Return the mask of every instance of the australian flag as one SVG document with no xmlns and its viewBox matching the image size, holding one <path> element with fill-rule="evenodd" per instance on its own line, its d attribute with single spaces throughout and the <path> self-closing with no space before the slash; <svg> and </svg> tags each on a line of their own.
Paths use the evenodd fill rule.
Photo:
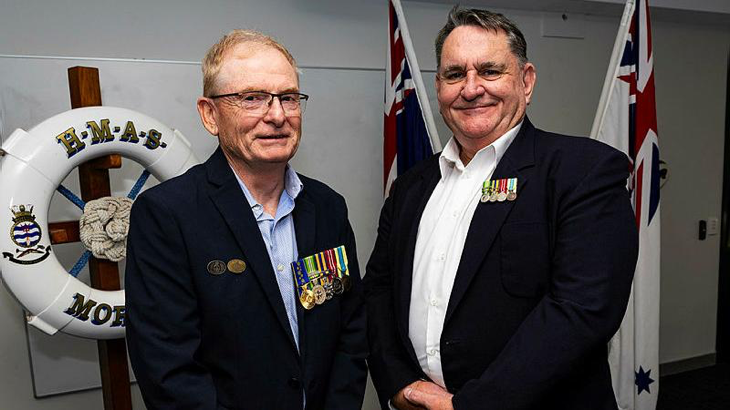
<svg viewBox="0 0 730 410">
<path fill-rule="evenodd" d="M 429 133 L 430 110 L 413 52 L 406 51 L 411 46 L 405 22 L 402 18 L 402 10 L 398 0 L 389 0 L 389 37 L 385 79 L 384 138 L 384 194 L 388 195 L 392 181 L 418 162 L 432 155 L 434 152 L 429 135 L 436 132 Z M 412 65 L 415 72 L 410 71 Z M 437 135 L 431 135 L 437 140 Z"/>
<path fill-rule="evenodd" d="M 657 127 L 651 30 L 647 0 L 628 0 L 625 9 L 591 136 L 623 151 L 631 160 L 631 174 L 627 185 L 629 189 L 639 231 L 639 254 L 631 296 L 623 324 L 608 346 L 614 391 L 621 410 L 655 410 L 658 396 L 659 280 L 660 276 L 660 161 Z"/>
</svg>

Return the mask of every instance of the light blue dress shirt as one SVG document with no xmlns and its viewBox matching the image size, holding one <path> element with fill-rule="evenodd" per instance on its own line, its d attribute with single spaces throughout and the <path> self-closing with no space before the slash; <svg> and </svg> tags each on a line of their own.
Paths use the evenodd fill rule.
<svg viewBox="0 0 730 410">
<path fill-rule="evenodd" d="M 298 330 L 298 320 L 296 310 L 296 302 L 295 289 L 291 262 L 298 260 L 298 253 L 294 223 L 292 212 L 295 206 L 295 199 L 302 190 L 303 184 L 291 166 L 287 164 L 285 172 L 285 187 L 280 197 L 275 217 L 264 212 L 263 206 L 256 201 L 246 186 L 234 171 L 239 184 L 256 219 L 257 224 L 267 248 L 269 256 L 286 310 L 291 329 L 296 343 L 299 349 Z"/>
</svg>

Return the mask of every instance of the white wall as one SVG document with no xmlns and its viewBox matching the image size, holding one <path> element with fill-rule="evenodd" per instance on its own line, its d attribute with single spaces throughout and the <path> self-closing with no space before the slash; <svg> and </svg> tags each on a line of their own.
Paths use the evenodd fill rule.
<svg viewBox="0 0 730 410">
<path fill-rule="evenodd" d="M 331 0 L 213 0 L 206 2 L 187 0 L 126 1 L 96 0 L 0 0 L 0 54 L 125 58 L 185 61 L 199 61 L 207 48 L 229 29 L 240 27 L 256 28 L 275 35 L 290 48 L 302 67 L 382 69 L 385 60 L 386 18 L 385 1 Z M 660 149 L 670 168 L 670 179 L 662 192 L 663 250 L 661 361 L 665 362 L 714 352 L 719 244 L 719 235 L 702 242 L 696 240 L 697 220 L 720 215 L 724 134 L 725 93 L 730 28 L 694 22 L 674 23 L 653 20 Z M 584 40 L 545 38 L 540 35 L 540 13 L 506 10 L 523 30 L 528 40 L 528 54 L 538 67 L 538 87 L 528 115 L 541 128 L 585 136 L 590 130 L 618 23 L 618 17 L 584 16 L 587 26 Z M 101 408 L 101 393 L 97 390 L 37 400 L 33 399 L 22 310 L 3 288 L 0 297 L 0 408 L 21 409 Z M 405 11 L 421 67 L 426 71 L 436 68 L 431 44 L 450 6 L 430 3 L 404 2 Z M 372 226 L 355 226 L 360 254 L 367 256 L 373 244 L 376 205 L 362 210 L 373 219 Z M 371 389 L 366 400 L 365 409 L 376 408 Z M 143 408 L 135 387 L 135 407 Z M 376 158 L 372 166 L 382 168 L 382 159 Z M 442 140 L 447 137 L 441 122 Z M 342 95 L 343 100 L 357 96 Z"/>
</svg>

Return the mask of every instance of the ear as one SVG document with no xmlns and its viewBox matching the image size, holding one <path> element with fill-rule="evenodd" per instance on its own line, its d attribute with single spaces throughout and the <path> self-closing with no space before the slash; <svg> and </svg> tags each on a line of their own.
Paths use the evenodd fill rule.
<svg viewBox="0 0 730 410">
<path fill-rule="evenodd" d="M 524 90 L 526 102 L 529 105 L 531 101 L 531 97 L 536 83 L 536 71 L 535 66 L 531 63 L 527 62 L 523 68 L 522 71 Z"/>
<path fill-rule="evenodd" d="M 207 131 L 214 136 L 218 136 L 218 126 L 216 116 L 216 108 L 213 103 L 211 99 L 204 97 L 199 97 L 197 101 L 197 108 L 202 122 Z"/>
</svg>

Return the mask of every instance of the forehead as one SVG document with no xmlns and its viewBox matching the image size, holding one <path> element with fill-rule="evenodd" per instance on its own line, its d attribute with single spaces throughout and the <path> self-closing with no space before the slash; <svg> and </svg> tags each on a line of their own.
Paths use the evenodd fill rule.
<svg viewBox="0 0 730 410">
<path fill-rule="evenodd" d="M 262 90 L 272 92 L 277 92 L 298 89 L 298 76 L 296 70 L 280 51 L 272 47 L 243 43 L 235 46 L 225 54 L 216 82 L 221 93 L 251 90 Z"/>
<path fill-rule="evenodd" d="M 441 61 L 441 65 L 474 65 L 477 63 L 483 63 L 487 61 L 504 62 L 508 62 L 513 59 L 516 61 L 516 57 L 512 54 L 506 33 L 501 30 L 495 31 L 475 26 L 459 26 L 450 33 L 445 40 L 442 50 Z"/>
</svg>

